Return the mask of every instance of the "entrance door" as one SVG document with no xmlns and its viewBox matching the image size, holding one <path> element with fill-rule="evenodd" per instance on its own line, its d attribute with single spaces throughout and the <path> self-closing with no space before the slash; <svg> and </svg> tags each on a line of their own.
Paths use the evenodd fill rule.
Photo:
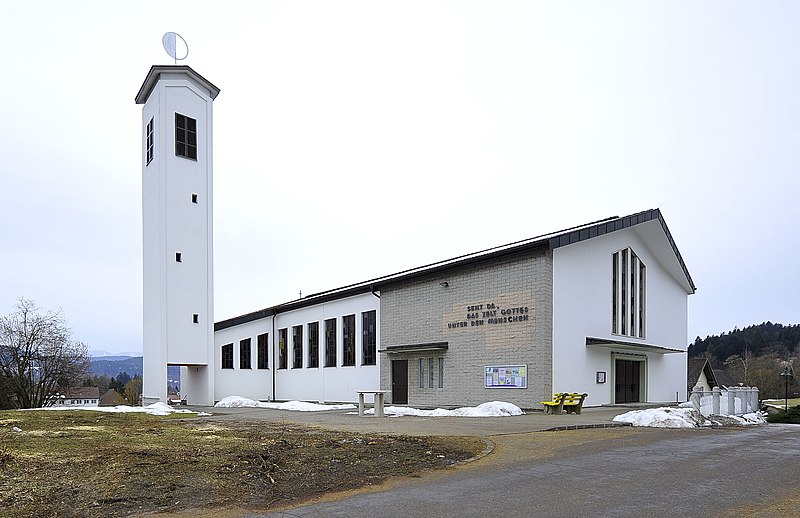
<svg viewBox="0 0 800 518">
<path fill-rule="evenodd" d="M 408 360 L 392 360 L 391 365 L 392 363 L 392 404 L 408 404 Z"/>
<path fill-rule="evenodd" d="M 629 360 L 616 359 L 615 364 L 615 403 L 628 403 L 640 401 L 640 366 L 641 362 Z"/>
</svg>

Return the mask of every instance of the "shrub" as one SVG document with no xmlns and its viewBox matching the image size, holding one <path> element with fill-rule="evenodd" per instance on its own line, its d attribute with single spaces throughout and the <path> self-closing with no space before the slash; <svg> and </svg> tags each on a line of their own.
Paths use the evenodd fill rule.
<svg viewBox="0 0 800 518">
<path fill-rule="evenodd" d="M 788 411 L 782 411 L 773 415 L 771 415 L 766 419 L 770 423 L 779 423 L 800 424 L 800 405 L 788 408 Z"/>
</svg>

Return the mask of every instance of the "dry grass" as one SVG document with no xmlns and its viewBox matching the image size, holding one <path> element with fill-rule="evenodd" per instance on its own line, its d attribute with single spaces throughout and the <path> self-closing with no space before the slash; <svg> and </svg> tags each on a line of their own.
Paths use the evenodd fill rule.
<svg viewBox="0 0 800 518">
<path fill-rule="evenodd" d="M 389 477 L 450 466 L 483 450 L 482 440 L 468 437 L 419 437 L 351 434 L 265 421 L 217 424 L 201 419 L 174 419 L 138 414 L 102 414 L 88 411 L 52 412 L 0 412 L 0 509 L 14 516 L 120 516 L 155 511 L 236 506 L 263 509 L 299 502 L 322 494 L 380 483 Z"/>
</svg>

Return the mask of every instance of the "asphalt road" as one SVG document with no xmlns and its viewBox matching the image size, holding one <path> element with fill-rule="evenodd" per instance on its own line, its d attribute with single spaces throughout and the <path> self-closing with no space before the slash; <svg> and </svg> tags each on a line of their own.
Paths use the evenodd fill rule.
<svg viewBox="0 0 800 518">
<path fill-rule="evenodd" d="M 438 517 L 637 517 L 800 516 L 800 426 L 770 425 L 750 428 L 672 430 L 627 428 L 528 433 L 490 437 L 498 445 L 493 453 L 478 461 L 457 469 L 402 481 L 379 491 L 361 492 L 345 497 L 267 514 L 248 514 L 249 517 Z"/>
</svg>

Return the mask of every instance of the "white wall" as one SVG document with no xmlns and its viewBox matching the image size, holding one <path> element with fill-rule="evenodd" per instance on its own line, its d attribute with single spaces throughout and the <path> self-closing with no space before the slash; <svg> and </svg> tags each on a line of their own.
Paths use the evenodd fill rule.
<svg viewBox="0 0 800 518">
<path fill-rule="evenodd" d="M 259 400 L 296 400 L 330 402 L 357 402 L 356 390 L 379 390 L 380 357 L 377 353 L 377 364 L 373 366 L 362 366 L 362 312 L 376 310 L 377 344 L 380 348 L 380 301 L 374 294 L 367 293 L 359 295 L 306 307 L 221 330 L 215 333 L 215 401 L 232 394 Z M 356 322 L 356 366 L 343 366 L 342 316 L 354 314 Z M 325 343 L 324 320 L 337 318 L 337 367 L 325 367 Z M 310 368 L 308 354 L 308 325 L 312 322 L 319 322 L 319 367 Z M 303 326 L 303 368 L 292 369 L 292 326 Z M 269 333 L 269 370 L 256 369 L 257 334 Z M 277 369 L 277 336 L 279 329 L 287 329 L 287 369 Z M 239 341 L 249 337 L 252 341 L 252 369 L 239 369 Z M 221 369 L 221 346 L 230 343 L 234 344 L 234 369 Z M 275 390 L 273 394 L 273 374 L 275 378 Z"/>
<path fill-rule="evenodd" d="M 214 358 L 215 391 L 214 400 L 218 401 L 227 396 L 235 395 L 263 401 L 274 399 L 273 390 L 273 376 L 275 363 L 273 357 L 273 338 L 272 317 L 268 317 L 214 332 L 215 349 Z M 269 333 L 268 364 L 269 369 L 257 369 L 257 336 L 264 333 Z M 240 369 L 240 340 L 251 337 L 251 369 Z M 221 369 L 221 345 L 233 343 L 233 369 Z"/>
<path fill-rule="evenodd" d="M 554 249 L 553 254 L 553 391 L 585 392 L 589 394 L 586 405 L 612 404 L 614 397 L 612 350 L 586 347 L 586 337 L 593 337 L 653 345 L 683 350 L 687 350 L 687 292 L 662 266 L 658 261 L 669 261 L 670 257 L 657 257 L 644 245 L 639 233 L 662 232 L 658 220 Z M 630 246 L 646 266 L 646 332 L 644 339 L 612 334 L 612 253 Z M 645 400 L 653 402 L 673 401 L 684 398 L 686 383 L 686 354 L 663 354 L 634 351 L 647 357 L 647 376 L 641 380 L 646 385 Z M 604 385 L 596 383 L 596 371 L 606 371 L 607 381 Z M 618 349 L 617 352 L 629 354 L 635 352 Z"/>
<path fill-rule="evenodd" d="M 143 394 L 147 403 L 157 400 L 166 401 L 166 364 L 204 366 L 209 364 L 213 350 L 213 279 L 212 194 L 212 101 L 207 92 L 182 73 L 168 73 L 161 76 L 144 105 L 142 114 L 143 250 L 143 315 L 143 349 L 144 361 Z M 175 156 L 175 115 L 176 111 L 197 120 L 197 161 Z M 204 376 L 192 376 L 194 387 L 189 402 L 195 404 L 210 404 L 213 394 L 211 370 L 203 369 Z M 149 166 L 144 158 L 146 127 L 152 117 L 154 122 L 154 157 Z M 198 204 L 191 203 L 191 194 L 198 194 Z M 182 262 L 176 262 L 175 252 L 181 252 Z M 199 323 L 193 323 L 193 314 L 199 314 Z"/>
</svg>

